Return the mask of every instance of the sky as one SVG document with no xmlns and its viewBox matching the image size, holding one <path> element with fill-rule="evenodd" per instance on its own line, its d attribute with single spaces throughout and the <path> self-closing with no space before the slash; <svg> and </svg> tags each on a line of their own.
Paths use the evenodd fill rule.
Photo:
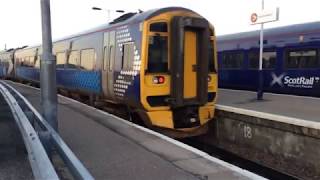
<svg viewBox="0 0 320 180">
<path fill-rule="evenodd" d="M 115 10 L 119 9 L 131 12 L 139 10 L 137 9 L 146 10 L 162 7 L 175 6 L 179 6 L 191 9 L 197 12 L 209 20 L 214 26 L 216 31 L 216 35 L 220 35 L 248 31 L 261 29 L 259 25 L 251 25 L 250 20 L 250 15 L 254 12 L 261 9 L 261 4 L 262 0 L 133 0 L 51 0 L 52 35 L 54 40 L 101 25 L 108 22 L 108 16 L 107 9 Z M 7 48 L 12 48 L 27 45 L 41 44 L 41 28 L 40 5 L 40 0 L 0 0 L 0 50 L 4 49 L 6 43 Z M 301 23 L 319 21 L 320 17 L 318 10 L 320 4 L 320 0 L 265 0 L 265 9 L 271 9 L 280 8 L 280 21 L 265 24 L 265 28 L 268 28 Z M 101 11 L 95 11 L 91 9 L 94 6 L 105 9 Z M 121 15 L 111 11 L 111 19 Z"/>
</svg>

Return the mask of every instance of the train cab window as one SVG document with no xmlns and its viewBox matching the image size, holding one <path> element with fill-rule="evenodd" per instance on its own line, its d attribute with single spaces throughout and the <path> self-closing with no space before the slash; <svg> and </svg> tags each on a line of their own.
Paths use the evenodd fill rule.
<svg viewBox="0 0 320 180">
<path fill-rule="evenodd" d="M 93 70 L 94 68 L 96 56 L 95 54 L 95 50 L 93 49 L 83 49 L 85 50 L 81 50 L 80 67 L 81 69 L 88 70 Z"/>
<path fill-rule="evenodd" d="M 215 69 L 214 54 L 214 50 L 213 43 L 215 43 L 211 40 L 209 44 L 209 51 L 208 55 L 209 53 L 208 64 L 209 72 L 213 72 L 217 71 Z"/>
<path fill-rule="evenodd" d="M 263 52 L 263 69 L 271 69 L 275 68 L 276 64 L 276 52 Z M 259 67 L 259 52 L 257 51 L 252 51 L 254 52 L 249 52 L 248 56 L 249 62 L 249 68 L 254 69 L 258 69 Z"/>
<path fill-rule="evenodd" d="M 59 52 L 61 53 L 57 53 L 56 56 L 56 62 L 57 66 L 55 67 L 60 68 L 64 68 L 64 66 L 66 62 L 65 57 L 65 53 L 63 52 Z"/>
<path fill-rule="evenodd" d="M 131 70 L 133 66 L 134 56 L 134 43 L 132 42 L 128 43 L 127 43 L 123 45 L 123 52 L 122 65 L 122 69 L 127 70 Z"/>
<path fill-rule="evenodd" d="M 67 67 L 70 68 L 76 68 L 78 67 L 79 53 L 78 51 L 71 51 L 70 53 L 68 62 Z"/>
<path fill-rule="evenodd" d="M 222 57 L 221 68 L 224 69 L 239 69 L 244 66 L 243 65 L 244 56 L 242 52 L 224 52 L 222 53 Z"/>
<path fill-rule="evenodd" d="M 149 31 L 152 32 L 168 32 L 168 30 L 167 23 L 165 22 L 158 22 L 150 24 L 150 28 Z"/>
<path fill-rule="evenodd" d="M 319 62 L 317 52 L 316 50 L 298 50 L 294 51 L 288 51 L 287 53 L 286 64 L 286 68 L 318 68 L 319 66 Z"/>
<path fill-rule="evenodd" d="M 160 73 L 167 72 L 168 70 L 168 37 L 166 36 L 154 35 L 156 36 L 149 36 L 148 58 L 148 67 L 147 72 L 152 73 Z"/>
</svg>

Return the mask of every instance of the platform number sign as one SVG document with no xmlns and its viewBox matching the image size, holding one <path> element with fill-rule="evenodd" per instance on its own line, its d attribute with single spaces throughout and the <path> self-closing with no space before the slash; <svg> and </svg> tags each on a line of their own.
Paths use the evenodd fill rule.
<svg viewBox="0 0 320 180">
<path fill-rule="evenodd" d="M 244 125 L 244 130 L 243 128 L 244 132 L 244 138 L 249 139 L 253 138 L 252 137 L 252 128 L 250 126 L 246 125 Z"/>
</svg>

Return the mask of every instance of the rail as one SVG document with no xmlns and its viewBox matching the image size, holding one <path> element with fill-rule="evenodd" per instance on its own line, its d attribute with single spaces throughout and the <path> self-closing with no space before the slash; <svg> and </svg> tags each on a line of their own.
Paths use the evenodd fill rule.
<svg viewBox="0 0 320 180">
<path fill-rule="evenodd" d="M 4 97 L 11 110 L 14 117 L 16 123 L 20 131 L 24 141 L 28 154 L 29 161 L 32 169 L 33 173 L 35 179 L 59 179 L 59 178 L 49 157 L 50 153 L 52 153 L 52 149 L 55 149 L 75 179 L 84 179 L 89 180 L 94 179 L 87 169 L 83 165 L 80 161 L 74 154 L 55 130 L 49 125 L 35 108 L 16 90 L 5 82 L 0 80 L 0 92 Z"/>
</svg>

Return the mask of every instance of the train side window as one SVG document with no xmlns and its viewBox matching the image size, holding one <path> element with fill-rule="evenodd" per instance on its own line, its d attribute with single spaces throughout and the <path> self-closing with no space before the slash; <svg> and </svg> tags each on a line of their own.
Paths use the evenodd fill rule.
<svg viewBox="0 0 320 180">
<path fill-rule="evenodd" d="M 165 22 L 158 22 L 150 24 L 150 28 L 149 31 L 152 32 L 168 32 L 168 30 L 167 23 Z"/>
<path fill-rule="evenodd" d="M 64 68 L 64 66 L 66 62 L 65 57 L 66 57 L 64 52 L 60 52 L 56 54 L 56 57 L 57 61 L 56 59 L 57 68 Z"/>
<path fill-rule="evenodd" d="M 288 51 L 287 53 L 286 64 L 286 68 L 318 68 L 319 66 L 319 62 L 317 52 L 316 50 L 295 50 L 291 51 Z"/>
<path fill-rule="evenodd" d="M 263 52 L 263 69 L 271 69 L 275 68 L 276 64 L 276 52 L 271 51 L 269 52 Z M 259 52 L 257 51 L 252 51 L 254 52 L 249 52 L 248 56 L 249 62 L 249 68 L 254 69 L 258 69 L 259 67 Z"/>
<path fill-rule="evenodd" d="M 222 52 L 222 57 L 221 68 L 224 69 L 241 69 L 239 68 L 243 67 L 244 55 L 242 52 L 224 52 L 223 54 Z"/>
<path fill-rule="evenodd" d="M 133 66 L 134 56 L 134 43 L 132 42 L 128 43 L 127 43 L 123 45 L 123 48 L 122 69 L 127 70 L 131 70 Z"/>
<path fill-rule="evenodd" d="M 157 35 L 155 36 L 149 36 L 148 58 L 148 67 L 147 72 L 152 73 L 159 73 L 168 72 L 168 37 L 166 36 L 161 36 Z"/>
<path fill-rule="evenodd" d="M 71 51 L 69 57 L 69 61 L 67 67 L 70 68 L 76 68 L 78 67 L 79 53 L 78 51 Z"/>
<path fill-rule="evenodd" d="M 81 50 L 80 67 L 82 69 L 89 70 L 93 70 L 94 68 L 96 56 L 95 51 L 94 49 L 83 49 L 85 50 Z"/>
</svg>

